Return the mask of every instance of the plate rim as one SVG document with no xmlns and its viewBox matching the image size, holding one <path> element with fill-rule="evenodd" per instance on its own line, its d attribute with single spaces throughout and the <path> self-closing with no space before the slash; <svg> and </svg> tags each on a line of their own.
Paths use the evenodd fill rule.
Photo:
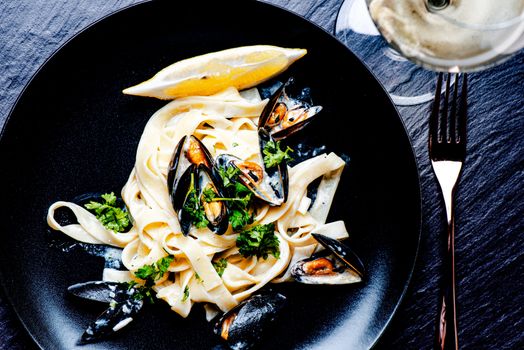
<svg viewBox="0 0 524 350">
<path fill-rule="evenodd" d="M 414 163 L 416 178 L 416 182 L 418 214 L 417 227 L 417 240 L 415 250 L 409 271 L 403 288 L 392 310 L 383 326 L 380 329 L 371 343 L 370 349 L 375 348 L 403 302 L 412 281 L 415 268 L 419 259 L 423 220 L 422 209 L 422 198 L 421 183 L 419 165 L 415 150 L 405 123 L 391 97 L 380 81 L 364 62 L 356 55 L 339 39 L 333 34 L 308 18 L 303 16 L 280 5 L 266 2 L 262 0 L 247 0 L 252 3 L 256 3 L 261 6 L 266 6 L 278 10 L 283 11 L 290 15 L 298 17 L 312 25 L 318 30 L 320 30 L 333 39 L 358 60 L 367 71 L 380 86 L 395 111 L 396 116 L 401 125 L 408 142 L 411 153 L 411 158 Z M 154 2 L 158 2 L 160 0 L 141 0 L 110 12 L 92 21 L 68 38 L 55 49 L 40 65 L 24 85 L 10 108 L 4 123 L 0 131 L 0 148 L 5 141 L 5 135 L 8 125 L 13 119 L 13 114 L 27 90 L 40 73 L 58 53 L 72 41 L 92 28 L 112 16 L 125 11 L 131 8 Z M 0 265 L 0 285 L 3 299 L 6 300 L 5 305 L 13 311 L 26 333 L 37 347 L 43 350 L 47 350 L 37 339 L 35 334 L 30 330 L 28 325 L 13 302 L 7 288 L 3 269 Z"/>
</svg>

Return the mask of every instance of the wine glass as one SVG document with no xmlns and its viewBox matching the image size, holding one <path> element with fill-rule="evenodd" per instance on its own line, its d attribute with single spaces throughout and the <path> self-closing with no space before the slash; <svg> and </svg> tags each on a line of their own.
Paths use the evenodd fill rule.
<svg viewBox="0 0 524 350">
<path fill-rule="evenodd" d="M 396 104 L 418 104 L 432 99 L 434 71 L 456 73 L 482 70 L 504 61 L 524 47 L 524 0 L 345 0 L 337 18 L 336 33 L 366 63 L 387 88 Z M 455 303 L 454 240 L 454 229 L 452 225 L 446 240 L 448 251 L 446 268 L 448 276 L 440 292 L 435 349 L 458 349 Z M 452 100 L 451 115 L 446 112 L 440 116 L 445 118 L 440 130 L 445 135 L 454 135 L 456 113 L 457 87 L 455 87 Z M 439 118 L 440 94 L 436 93 L 433 114 L 435 120 Z M 456 137 L 442 139 L 442 145 L 457 148 Z M 443 105 L 447 111 L 450 81 L 448 82 Z M 462 101 L 466 101 L 466 80 L 464 76 L 462 87 Z M 446 163 L 461 164 L 455 156 Z M 467 108 L 465 102 L 460 110 L 463 114 Z M 402 86 L 401 95 L 397 91 L 397 85 Z M 440 73 L 438 82 L 443 82 Z M 463 146 L 465 137 L 460 137 Z M 385 40 L 378 37 L 379 32 Z"/>
<path fill-rule="evenodd" d="M 524 0 L 346 0 L 340 9 L 335 32 L 370 68 L 384 85 L 397 105 L 410 105 L 427 102 L 433 98 L 434 86 L 434 74 L 426 69 L 436 71 L 457 72 L 481 70 L 503 61 L 524 46 Z"/>
</svg>

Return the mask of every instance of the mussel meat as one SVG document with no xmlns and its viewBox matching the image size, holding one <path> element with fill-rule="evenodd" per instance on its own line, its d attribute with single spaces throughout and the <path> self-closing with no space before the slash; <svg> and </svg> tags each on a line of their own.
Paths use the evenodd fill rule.
<svg viewBox="0 0 524 350">
<path fill-rule="evenodd" d="M 322 110 L 322 106 L 312 106 L 309 90 L 308 88 L 303 89 L 300 93 L 298 97 L 290 97 L 286 92 L 286 88 L 295 82 L 293 78 L 289 78 L 287 82 L 281 85 L 270 98 L 259 119 L 259 123 L 258 127 L 267 129 L 271 135 L 275 140 L 281 140 L 302 129 L 313 120 L 312 118 Z"/>
<path fill-rule="evenodd" d="M 176 146 L 169 166 L 167 180 L 168 190 L 171 196 L 176 196 L 175 194 L 177 190 L 179 181 L 181 180 L 188 171 L 188 168 L 192 165 L 198 165 L 203 164 L 211 169 L 213 166 L 213 159 L 210 153 L 205 146 L 199 139 L 192 135 L 188 136 L 184 136 Z"/>
<path fill-rule="evenodd" d="M 241 303 L 218 319 L 214 327 L 215 334 L 225 340 L 231 349 L 250 349 L 254 347 L 260 339 L 264 330 L 276 317 L 285 304 L 286 298 L 284 295 L 277 293 L 267 293 L 254 295 Z"/>
<path fill-rule="evenodd" d="M 213 232 L 220 235 L 226 232 L 228 228 L 228 217 L 227 208 L 225 202 L 220 200 L 212 200 L 216 198 L 225 198 L 223 187 L 220 181 L 216 180 L 211 170 L 205 165 L 201 164 L 198 169 L 199 181 L 197 192 L 199 194 L 200 204 L 203 207 L 206 218 L 209 221 L 208 228 Z"/>
<path fill-rule="evenodd" d="M 175 150 L 168 173 L 168 187 L 173 207 L 178 215 L 182 231 L 184 235 L 188 234 L 193 223 L 195 213 L 203 212 L 208 222 L 207 227 L 213 232 L 220 235 L 226 232 L 228 228 L 228 220 L 227 207 L 223 201 L 213 200 L 215 198 L 224 198 L 224 191 L 221 181 L 212 170 L 214 163 L 212 157 L 206 147 L 194 135 L 182 137 Z"/>
<path fill-rule="evenodd" d="M 346 284 L 359 282 L 364 278 L 365 270 L 363 263 L 360 259 L 348 246 L 343 244 L 339 241 L 323 235 L 312 233 L 313 237 L 326 249 L 307 258 L 299 261 L 294 264 L 291 269 L 291 274 L 297 282 L 309 284 Z"/>
</svg>

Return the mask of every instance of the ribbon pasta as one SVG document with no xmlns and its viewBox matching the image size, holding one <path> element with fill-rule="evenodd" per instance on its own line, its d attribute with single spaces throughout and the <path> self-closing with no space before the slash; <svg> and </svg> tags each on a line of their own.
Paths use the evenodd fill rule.
<svg viewBox="0 0 524 350">
<path fill-rule="evenodd" d="M 222 236 L 214 234 L 207 228 L 192 228 L 189 236 L 182 235 L 177 216 L 172 207 L 167 188 L 167 172 L 174 148 L 183 136 L 192 134 L 198 137 L 214 156 L 227 153 L 245 160 L 261 162 L 257 132 L 257 121 L 267 101 L 261 100 L 256 89 L 241 93 L 231 87 L 215 95 L 179 98 L 169 103 L 154 114 L 146 125 L 138 146 L 135 165 L 121 194 L 133 219 L 133 227 L 128 233 L 116 233 L 107 229 L 87 210 L 73 203 L 59 201 L 50 206 L 47 218 L 49 226 L 79 241 L 92 244 L 105 244 L 123 248 L 122 262 L 131 273 L 147 264 L 151 264 L 170 254 L 175 257 L 168 270 L 174 278 L 163 277 L 153 286 L 157 297 L 166 301 L 174 311 L 184 317 L 189 314 L 194 303 L 205 303 L 209 318 L 219 309 L 225 312 L 270 282 L 290 281 L 290 265 L 319 249 L 310 232 L 316 232 L 338 239 L 349 236 L 343 221 L 325 223 L 345 162 L 334 153 L 318 155 L 289 168 L 289 193 L 287 202 L 278 207 L 262 206 L 258 211 L 254 222 L 260 224 L 275 223 L 275 234 L 279 242 L 279 258 L 270 255 L 267 259 L 254 257 L 245 258 L 240 255 L 236 243 L 237 234 L 231 228 Z M 54 218 L 55 209 L 68 207 L 77 218 L 78 224 L 60 225 Z M 228 264 L 221 278 L 212 266 L 212 260 L 227 258 Z M 306 196 L 308 187 L 317 178 L 322 178 L 314 201 Z M 184 298 L 184 291 L 189 291 L 189 295 Z"/>
</svg>

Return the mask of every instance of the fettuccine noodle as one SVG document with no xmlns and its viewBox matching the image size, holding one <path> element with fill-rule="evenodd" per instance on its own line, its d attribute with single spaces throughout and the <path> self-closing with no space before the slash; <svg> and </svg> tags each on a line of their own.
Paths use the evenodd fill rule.
<svg viewBox="0 0 524 350">
<path fill-rule="evenodd" d="M 167 189 L 167 172 L 174 148 L 184 135 L 196 135 L 215 157 L 223 153 L 231 154 L 242 159 L 262 163 L 257 133 L 258 119 L 267 101 L 261 100 L 256 89 L 239 93 L 235 88 L 229 88 L 212 96 L 199 96 L 179 98 L 169 103 L 154 114 L 146 125 L 137 150 L 135 165 L 121 193 L 133 221 L 133 226 L 128 233 L 116 233 L 107 229 L 87 210 L 73 203 L 59 201 L 50 206 L 47 219 L 50 227 L 82 242 L 93 244 L 103 244 L 123 248 L 122 259 L 124 265 L 131 273 L 147 264 L 152 264 L 169 254 L 175 257 L 168 270 L 175 279 L 164 277 L 156 281 L 154 288 L 157 297 L 166 301 L 174 311 L 184 317 L 189 314 L 194 303 L 208 303 L 206 309 L 210 316 L 218 309 L 227 311 L 270 282 L 291 281 L 289 269 L 290 264 L 309 256 L 318 248 L 311 233 L 316 232 L 338 239 L 346 238 L 348 234 L 343 221 L 325 223 L 345 162 L 334 153 L 322 154 L 299 163 L 289 169 L 289 199 L 279 207 L 264 206 L 258 209 L 254 224 L 275 223 L 275 234 L 279 241 L 279 258 L 270 255 L 267 259 L 241 256 L 236 245 L 237 234 L 230 227 L 224 235 L 216 235 L 207 228 L 192 228 L 189 236 L 183 235 Z M 61 225 L 54 219 L 54 211 L 61 207 L 68 207 L 77 218 L 79 224 Z M 307 187 L 317 178 L 322 178 L 314 201 L 307 197 Z M 226 258 L 229 264 L 220 278 L 211 261 Z M 189 290 L 189 296 L 184 298 L 184 290 Z"/>
</svg>

